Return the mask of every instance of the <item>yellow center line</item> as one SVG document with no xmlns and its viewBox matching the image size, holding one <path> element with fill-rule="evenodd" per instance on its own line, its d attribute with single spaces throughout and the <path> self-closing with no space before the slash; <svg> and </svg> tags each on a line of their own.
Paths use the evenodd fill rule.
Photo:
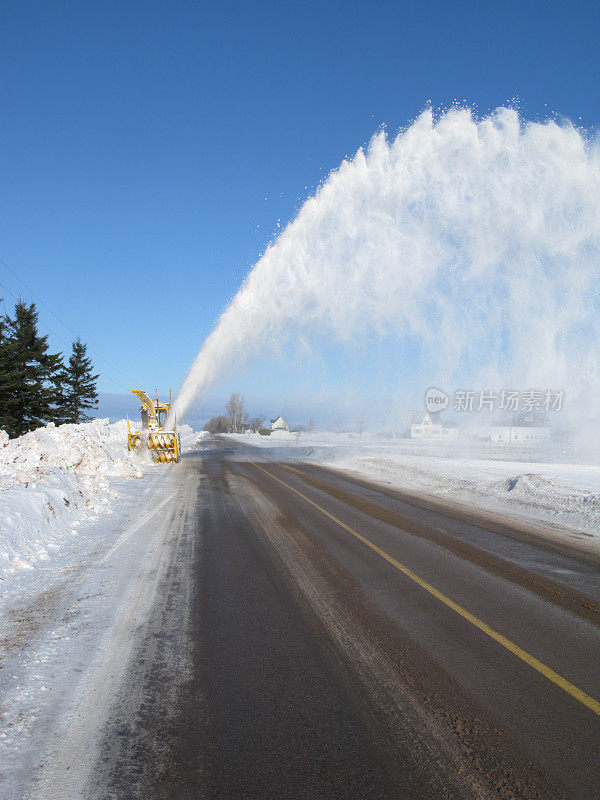
<svg viewBox="0 0 600 800">
<path fill-rule="evenodd" d="M 595 713 L 600 716 L 600 702 L 591 697 L 506 637 L 494 629 L 430 584 L 413 571 L 399 562 L 375 544 L 357 532 L 305 495 L 287 483 L 253 462 L 249 462 L 258 469 L 293 492 L 353 536 L 434 597 L 545 677 Z"/>
</svg>

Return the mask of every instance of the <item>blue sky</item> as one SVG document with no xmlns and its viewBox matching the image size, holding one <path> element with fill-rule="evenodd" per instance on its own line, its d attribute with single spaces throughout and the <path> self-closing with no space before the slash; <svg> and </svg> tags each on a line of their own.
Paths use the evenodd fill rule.
<svg viewBox="0 0 600 800">
<path fill-rule="evenodd" d="M 2 178 L 0 217 L 0 257 L 28 288 L 0 263 L 1 294 L 10 310 L 15 295 L 34 300 L 30 289 L 41 298 L 40 325 L 57 349 L 65 349 L 75 330 L 92 349 L 103 392 L 124 393 L 133 385 L 164 390 L 179 386 L 197 350 L 242 279 L 281 225 L 289 221 L 320 180 L 385 124 L 391 134 L 409 123 L 428 103 L 437 109 L 463 100 L 483 113 L 505 103 L 518 102 L 525 117 L 536 119 L 559 114 L 592 131 L 600 125 L 599 3 L 364 2 L 328 3 L 50 2 L 3 2 L 0 7 L 0 135 Z M 254 396 L 276 391 L 277 377 L 266 387 L 249 366 L 242 375 L 230 376 L 215 389 L 224 395 L 234 387 Z"/>
</svg>

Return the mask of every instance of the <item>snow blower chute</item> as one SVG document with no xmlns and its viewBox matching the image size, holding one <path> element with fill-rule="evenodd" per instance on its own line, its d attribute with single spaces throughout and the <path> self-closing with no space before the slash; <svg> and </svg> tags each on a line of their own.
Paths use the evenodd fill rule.
<svg viewBox="0 0 600 800">
<path fill-rule="evenodd" d="M 127 416 L 128 432 L 128 450 L 133 451 L 139 451 L 143 448 L 148 449 L 154 461 L 160 463 L 179 462 L 181 455 L 181 448 L 180 437 L 177 431 L 177 423 L 175 418 L 173 430 L 165 430 L 171 407 L 171 403 L 160 403 L 157 397 L 154 402 L 141 390 L 132 389 L 131 392 L 139 398 L 142 404 L 140 408 L 141 420 L 141 431 L 132 431 L 128 417 Z"/>
</svg>

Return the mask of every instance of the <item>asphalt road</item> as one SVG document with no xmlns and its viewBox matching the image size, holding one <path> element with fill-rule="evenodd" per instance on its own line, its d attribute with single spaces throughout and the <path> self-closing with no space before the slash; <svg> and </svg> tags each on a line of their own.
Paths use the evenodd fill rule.
<svg viewBox="0 0 600 800">
<path fill-rule="evenodd" d="M 404 798 L 411 800 L 442 798 L 600 798 L 600 565 L 566 546 L 556 547 L 521 528 L 514 530 L 494 520 L 450 510 L 313 465 L 274 460 L 272 451 L 227 447 L 217 440 L 179 465 L 187 487 L 197 487 L 160 585 L 159 596 L 104 733 L 89 798 L 312 798 Z"/>
</svg>

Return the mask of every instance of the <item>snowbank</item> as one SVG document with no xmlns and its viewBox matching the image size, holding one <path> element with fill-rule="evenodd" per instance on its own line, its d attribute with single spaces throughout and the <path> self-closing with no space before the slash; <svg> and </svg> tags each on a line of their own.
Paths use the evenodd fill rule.
<svg viewBox="0 0 600 800">
<path fill-rule="evenodd" d="M 106 418 L 82 424 L 47 426 L 10 441 L 0 431 L 0 578 L 19 569 L 32 568 L 37 562 L 49 560 L 66 536 L 76 535 L 79 524 L 102 511 L 108 511 L 119 496 L 111 484 L 118 478 L 142 478 L 149 469 L 159 469 L 147 458 L 127 451 L 127 424 L 124 420 L 110 425 Z M 181 431 L 184 450 L 197 436 L 188 426 L 182 426 Z"/>
<path fill-rule="evenodd" d="M 522 520 L 545 522 L 596 536 L 600 547 L 600 467 L 589 465 L 541 463 L 496 460 L 437 458 L 425 456 L 412 456 L 400 453 L 385 456 L 364 453 L 354 456 L 347 455 L 323 460 L 331 466 L 351 471 L 377 481 L 387 483 L 404 490 L 422 492 Z"/>
</svg>

